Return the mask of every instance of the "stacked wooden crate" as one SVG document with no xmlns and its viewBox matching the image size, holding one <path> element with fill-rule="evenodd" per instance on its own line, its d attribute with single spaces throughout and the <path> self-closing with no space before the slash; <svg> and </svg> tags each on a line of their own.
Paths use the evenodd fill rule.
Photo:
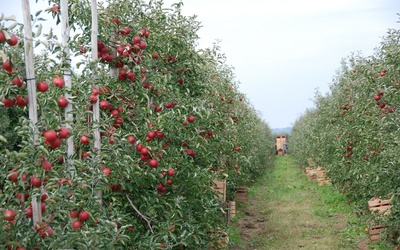
<svg viewBox="0 0 400 250">
<path fill-rule="evenodd" d="M 368 202 L 369 209 L 372 214 L 378 218 L 389 215 L 391 212 L 391 201 L 393 197 L 391 197 L 388 199 L 382 199 L 378 197 L 373 197 L 375 198 L 371 198 Z M 378 242 L 385 237 L 382 235 L 384 235 L 385 227 L 384 227 L 378 223 L 375 223 L 371 221 L 367 221 L 367 228 L 371 242 Z"/>
<path fill-rule="evenodd" d="M 310 167 L 306 167 L 305 170 L 306 175 L 309 181 L 317 181 L 317 170 L 314 168 Z"/>
<path fill-rule="evenodd" d="M 220 202 L 225 202 L 226 200 L 226 180 L 215 180 L 217 179 L 213 180 L 213 187 L 216 193 L 216 196 L 222 201 Z"/>
<path fill-rule="evenodd" d="M 331 184 L 331 180 L 330 179 L 326 174 L 326 170 L 321 167 L 317 167 L 316 172 L 317 170 L 317 181 L 320 186 L 328 184 Z"/>
</svg>

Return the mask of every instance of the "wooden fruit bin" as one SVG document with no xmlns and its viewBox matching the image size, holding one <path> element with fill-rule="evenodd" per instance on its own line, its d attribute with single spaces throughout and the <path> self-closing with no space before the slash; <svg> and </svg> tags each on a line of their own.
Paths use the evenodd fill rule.
<svg viewBox="0 0 400 250">
<path fill-rule="evenodd" d="M 309 181 L 317 181 L 317 170 L 315 168 L 307 167 L 306 166 L 305 172 Z"/>
<path fill-rule="evenodd" d="M 316 169 L 317 173 L 317 181 L 319 185 L 320 186 L 324 185 L 331 184 L 331 180 L 329 178 L 326 174 L 326 170 L 321 167 L 319 167 Z"/>
<path fill-rule="evenodd" d="M 209 250 L 226 249 L 227 249 L 228 245 L 228 238 L 225 232 L 219 231 L 220 232 L 212 233 L 211 236 L 212 239 L 216 237 L 221 238 L 216 241 L 216 242 L 211 244 L 209 248 Z"/>
<path fill-rule="evenodd" d="M 369 209 L 372 214 L 378 217 L 388 216 L 391 212 L 391 207 L 392 207 L 391 203 L 393 196 L 388 199 L 382 199 L 378 197 L 374 197 L 369 200 L 368 203 Z M 368 220 L 367 224 L 368 228 L 367 228 L 371 242 L 375 243 L 380 241 L 380 240 L 384 238 L 384 230 L 387 230 L 382 225 L 374 223 Z"/>
<path fill-rule="evenodd" d="M 238 187 L 236 188 L 235 197 L 235 201 L 238 202 L 247 202 L 248 200 L 248 187 Z"/>
<path fill-rule="evenodd" d="M 226 180 L 213 180 L 213 184 L 212 184 L 214 189 L 216 193 L 216 197 L 220 199 L 221 199 L 222 202 L 225 202 L 226 200 Z"/>
<path fill-rule="evenodd" d="M 383 239 L 384 237 L 382 233 L 384 232 L 385 228 L 382 226 L 378 224 L 379 225 L 374 225 L 370 220 L 367 224 L 367 229 L 369 236 L 370 241 L 374 243 L 376 243 Z"/>
<path fill-rule="evenodd" d="M 371 198 L 368 202 L 369 209 L 374 215 L 375 213 L 379 216 L 385 216 L 390 214 L 392 205 L 390 204 L 392 199 L 392 197 L 389 199 L 383 199 L 375 197 L 373 198 Z"/>
<path fill-rule="evenodd" d="M 230 201 L 229 204 L 229 221 L 233 219 L 235 217 L 236 213 L 236 201 Z"/>
</svg>

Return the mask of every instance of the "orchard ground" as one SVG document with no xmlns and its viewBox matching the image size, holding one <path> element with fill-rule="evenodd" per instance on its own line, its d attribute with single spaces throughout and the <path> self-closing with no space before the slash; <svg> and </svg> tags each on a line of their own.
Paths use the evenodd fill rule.
<svg viewBox="0 0 400 250">
<path fill-rule="evenodd" d="M 395 247 L 388 243 L 372 244 L 369 240 L 362 217 L 357 216 L 353 211 L 352 204 L 348 204 L 346 197 L 332 186 L 320 186 L 315 182 L 308 181 L 306 176 L 290 156 L 277 157 L 275 167 L 267 172 L 257 184 L 249 189 L 249 201 L 238 205 L 238 216 L 231 222 L 230 231 L 230 238 L 234 244 L 228 249 L 359 249 L 363 250 L 370 249 L 391 249 Z"/>
</svg>

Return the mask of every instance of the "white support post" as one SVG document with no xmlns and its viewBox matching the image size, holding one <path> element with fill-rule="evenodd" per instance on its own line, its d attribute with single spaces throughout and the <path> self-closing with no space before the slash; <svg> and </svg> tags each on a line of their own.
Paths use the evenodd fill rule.
<svg viewBox="0 0 400 250">
<path fill-rule="evenodd" d="M 24 23 L 24 47 L 25 51 L 26 73 L 26 80 L 28 92 L 29 106 L 29 120 L 30 118 L 33 133 L 32 136 L 32 141 L 34 146 L 37 146 L 38 137 L 37 120 L 38 122 L 37 111 L 36 86 L 34 67 L 33 41 L 32 34 L 32 30 L 30 9 L 29 0 L 22 0 L 23 13 Z M 32 200 L 33 220 L 34 227 L 37 223 L 42 221 L 42 218 L 40 202 L 40 195 L 38 196 L 33 196 Z"/>
</svg>

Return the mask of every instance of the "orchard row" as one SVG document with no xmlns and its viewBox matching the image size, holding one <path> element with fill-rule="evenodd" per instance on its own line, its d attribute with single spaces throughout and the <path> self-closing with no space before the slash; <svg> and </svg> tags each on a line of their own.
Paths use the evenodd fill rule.
<svg viewBox="0 0 400 250">
<path fill-rule="evenodd" d="M 214 179 L 226 179 L 228 184 L 227 197 L 233 199 L 236 187 L 251 185 L 271 163 L 269 154 L 273 139 L 271 131 L 243 94 L 239 92 L 232 68 L 225 64 L 225 57 L 218 46 L 201 50 L 196 48 L 200 23 L 193 18 L 181 15 L 179 3 L 166 10 L 160 0 L 145 4 L 140 1 L 110 1 L 97 7 L 99 27 L 94 41 L 91 29 L 94 25 L 88 15 L 94 8 L 85 1 L 68 1 L 69 26 L 75 33 L 63 47 L 53 32 L 40 35 L 38 30 L 34 30 L 33 45 L 40 47 L 44 44 L 46 50 L 34 54 L 35 79 L 27 78 L 24 46 L 27 42 L 21 26 L 12 20 L 2 19 L 0 29 L 0 47 L 3 57 L 0 91 L 4 114 L 20 114 L 19 123 L 4 129 L 16 133 L 2 137 L 0 164 L 1 193 L 0 246 L 16 249 L 204 249 L 224 235 L 226 224 L 218 197 L 211 186 Z M 44 13 L 36 13 L 36 28 L 66 19 L 59 1 L 50 1 L 50 7 L 45 11 L 55 19 L 40 18 Z M 37 102 L 37 124 L 27 117 L 32 106 L 30 99 Z M 5 139 L 10 139 L 17 136 L 18 146 L 16 150 L 11 150 Z M 29 87 L 33 81 L 36 92 L 32 99 Z"/>
<path fill-rule="evenodd" d="M 309 158 L 314 159 L 317 165 L 326 168 L 328 175 L 334 184 L 342 193 L 348 197 L 348 202 L 354 205 L 355 209 L 361 214 L 368 213 L 368 206 L 367 201 L 371 199 L 388 199 L 393 196 L 393 207 L 389 217 L 380 218 L 380 223 L 388 229 L 384 232 L 388 238 L 392 238 L 395 242 L 399 241 L 398 229 L 400 225 L 399 187 L 400 175 L 399 138 L 400 119 L 399 115 L 400 107 L 399 95 L 400 91 L 400 46 L 399 42 L 400 31 L 392 29 L 388 31 L 381 44 L 372 56 L 366 57 L 356 54 L 349 57 L 344 61 L 341 69 L 335 77 L 330 89 L 330 93 L 324 96 L 319 93 L 315 98 L 316 108 L 309 110 L 297 120 L 293 129 L 291 144 L 292 152 L 301 165 L 306 166 Z"/>
</svg>

